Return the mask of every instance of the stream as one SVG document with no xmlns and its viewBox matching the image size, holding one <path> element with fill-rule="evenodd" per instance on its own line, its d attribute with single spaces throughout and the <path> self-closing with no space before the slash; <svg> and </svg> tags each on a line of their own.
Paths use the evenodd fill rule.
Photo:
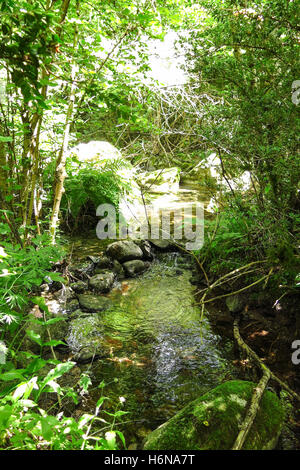
<svg viewBox="0 0 300 470">
<path fill-rule="evenodd" d="M 196 302 L 195 267 L 189 254 L 174 252 L 158 253 L 149 269 L 137 277 L 117 282 L 107 296 L 112 302 L 112 308 L 99 314 L 103 325 L 101 332 L 109 352 L 108 357 L 97 359 L 91 364 L 80 364 L 82 371 L 89 371 L 94 385 L 105 382 L 102 394 L 110 399 L 106 404 L 106 410 L 112 412 L 117 409 L 121 409 L 129 413 L 122 418 L 125 423 L 118 428 L 124 433 L 127 444 L 139 445 L 150 430 L 154 429 L 171 417 L 185 405 L 225 380 L 231 379 L 234 375 L 232 363 L 232 343 L 218 335 L 210 325 L 208 312 L 202 319 L 200 309 Z M 89 239 L 76 238 L 68 241 L 72 247 L 72 257 L 79 260 L 89 255 L 99 255 L 101 243 L 93 234 Z M 175 197 L 179 204 L 201 197 L 199 191 L 183 187 Z M 97 388 L 90 393 L 84 412 L 92 412 L 102 391 Z"/>
</svg>

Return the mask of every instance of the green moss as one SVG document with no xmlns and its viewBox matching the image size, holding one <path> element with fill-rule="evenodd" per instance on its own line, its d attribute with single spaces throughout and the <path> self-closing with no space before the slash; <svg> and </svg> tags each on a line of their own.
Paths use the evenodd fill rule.
<svg viewBox="0 0 300 470">
<path fill-rule="evenodd" d="M 241 381 L 227 381 L 196 400 L 190 403 L 172 418 L 149 435 L 144 448 L 148 450 L 206 450 L 231 449 L 239 431 L 239 427 L 243 421 L 255 386 L 253 382 Z M 259 450 L 273 448 L 276 444 L 280 431 L 284 416 L 279 400 L 276 395 L 269 391 L 265 391 L 256 418 L 243 447 L 245 449 L 255 449 Z"/>
</svg>

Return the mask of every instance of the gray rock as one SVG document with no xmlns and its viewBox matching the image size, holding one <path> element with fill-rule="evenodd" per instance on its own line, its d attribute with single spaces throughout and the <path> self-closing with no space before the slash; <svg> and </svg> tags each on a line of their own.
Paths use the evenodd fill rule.
<svg viewBox="0 0 300 470">
<path fill-rule="evenodd" d="M 68 314 L 73 312 L 79 308 L 79 303 L 77 299 L 73 299 L 67 303 L 65 309 Z"/>
<path fill-rule="evenodd" d="M 154 247 L 160 251 L 167 251 L 173 248 L 174 248 L 174 244 L 171 241 L 162 239 L 158 239 L 156 240 L 152 239 L 148 241 L 154 246 Z"/>
<path fill-rule="evenodd" d="M 91 261 L 95 264 L 96 264 L 100 261 L 100 257 L 98 256 L 94 256 L 90 255 L 86 258 Z"/>
<path fill-rule="evenodd" d="M 141 173 L 137 176 L 137 180 L 141 187 L 146 188 L 152 192 L 162 193 L 177 192 L 179 188 L 180 173 L 180 169 L 176 167 L 172 167 L 174 168 L 160 169 L 154 171 Z"/>
<path fill-rule="evenodd" d="M 71 289 L 78 294 L 80 294 L 86 292 L 88 289 L 88 284 L 86 282 L 82 281 L 80 281 L 70 284 Z"/>
<path fill-rule="evenodd" d="M 86 345 L 79 351 L 74 355 L 74 359 L 80 363 L 84 363 L 91 362 L 95 357 L 98 358 L 100 354 L 101 348 L 99 352 L 98 348 L 93 345 Z"/>
<path fill-rule="evenodd" d="M 75 359 L 81 362 L 86 362 L 95 356 L 99 356 L 103 350 L 102 341 L 103 325 L 98 315 L 91 315 L 84 318 L 80 317 L 71 320 L 69 327 L 69 331 L 67 339 L 67 343 L 71 350 L 75 355 Z"/>
<path fill-rule="evenodd" d="M 140 260 L 131 260 L 133 261 L 128 261 L 123 264 L 124 269 L 127 276 L 132 277 L 146 270 L 150 265 L 150 263 L 144 262 Z"/>
<path fill-rule="evenodd" d="M 63 303 L 67 302 L 77 297 L 76 296 L 75 292 L 69 287 L 66 287 L 64 286 L 63 288 L 53 294 L 54 298 L 57 299 L 58 302 Z"/>
<path fill-rule="evenodd" d="M 118 149 L 108 142 L 104 141 L 91 141 L 87 143 L 81 143 L 71 149 L 70 152 L 71 155 L 76 155 L 77 159 L 81 162 L 81 164 L 87 163 L 90 167 L 92 163 L 98 163 L 100 168 L 105 166 L 108 161 L 115 162 L 115 161 L 122 162 L 122 154 Z"/>
<path fill-rule="evenodd" d="M 88 362 L 92 360 L 96 357 L 106 357 L 110 355 L 111 345 L 107 340 L 105 335 L 104 326 L 99 315 L 95 314 L 94 315 L 82 316 L 72 319 L 69 326 L 69 330 L 67 338 L 67 343 L 74 355 L 75 360 L 79 362 Z"/>
<path fill-rule="evenodd" d="M 110 258 L 106 256 L 102 256 L 102 257 L 98 259 L 98 261 L 96 265 L 96 268 L 95 273 L 97 273 L 97 270 L 100 269 L 107 269 L 112 268 L 113 264 L 111 259 Z"/>
<path fill-rule="evenodd" d="M 98 274 L 90 278 L 89 283 L 89 285 L 90 289 L 96 292 L 100 293 L 104 293 L 109 292 L 113 284 L 115 276 L 114 273 L 110 272 L 103 272 L 105 273 Z"/>
<path fill-rule="evenodd" d="M 133 241 L 127 240 L 125 241 L 118 241 L 111 244 L 107 247 L 106 252 L 111 258 L 118 261 L 122 263 L 127 261 L 139 259 L 143 259 L 143 253 L 140 247 L 136 245 Z"/>
<path fill-rule="evenodd" d="M 80 279 L 86 279 L 93 272 L 94 268 L 94 263 L 90 261 L 84 261 L 86 262 L 81 262 L 75 263 L 70 265 L 68 269 L 72 277 Z"/>
<path fill-rule="evenodd" d="M 124 279 L 125 275 L 124 269 L 123 268 L 121 264 L 116 260 L 114 260 L 113 263 L 113 269 L 116 274 L 119 280 L 120 279 Z"/>
<path fill-rule="evenodd" d="M 80 317 L 82 318 L 90 316 L 92 314 L 89 312 L 84 312 L 78 308 L 78 309 L 72 312 L 69 316 L 69 318 L 74 319 Z"/>
<path fill-rule="evenodd" d="M 98 312 L 106 310 L 110 308 L 112 304 L 112 302 L 106 297 L 87 294 L 82 294 L 78 296 L 79 303 L 81 308 L 86 311 L 91 312 Z"/>
<path fill-rule="evenodd" d="M 148 240 L 138 240 L 140 241 L 136 241 L 136 243 L 141 249 L 143 253 L 143 258 L 149 261 L 151 261 L 155 258 L 154 257 L 151 251 L 151 245 Z"/>
</svg>

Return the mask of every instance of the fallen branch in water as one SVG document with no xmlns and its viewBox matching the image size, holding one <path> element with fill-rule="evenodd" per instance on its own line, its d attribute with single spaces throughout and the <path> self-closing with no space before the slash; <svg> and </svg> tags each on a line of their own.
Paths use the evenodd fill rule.
<svg viewBox="0 0 300 470">
<path fill-rule="evenodd" d="M 252 426 L 256 416 L 259 409 L 260 402 L 263 395 L 264 391 L 271 376 L 271 373 L 269 369 L 265 369 L 262 377 L 258 385 L 254 388 L 254 392 L 252 396 L 250 405 L 245 418 L 241 427 L 240 431 L 232 448 L 232 450 L 241 450 L 248 434 Z"/>
<path fill-rule="evenodd" d="M 281 388 L 285 389 L 290 396 L 300 401 L 300 396 L 295 392 L 284 382 L 275 375 L 262 361 L 259 357 L 245 342 L 242 338 L 240 334 L 238 323 L 238 319 L 234 319 L 233 328 L 234 337 L 240 349 L 244 351 L 248 357 L 252 359 L 262 370 L 264 375 L 269 372 L 270 376 L 269 379 L 276 381 L 281 387 Z"/>
</svg>

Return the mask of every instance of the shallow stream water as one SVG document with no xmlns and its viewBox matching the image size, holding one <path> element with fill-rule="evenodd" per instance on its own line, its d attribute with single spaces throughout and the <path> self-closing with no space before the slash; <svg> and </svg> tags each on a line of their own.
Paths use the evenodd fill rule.
<svg viewBox="0 0 300 470">
<path fill-rule="evenodd" d="M 130 413 L 122 419 L 127 422 L 120 428 L 131 442 L 141 442 L 147 433 L 171 417 L 186 404 L 222 382 L 231 378 L 232 370 L 232 344 L 215 333 L 210 325 L 208 313 L 201 319 L 201 313 L 195 298 L 195 270 L 192 259 L 189 254 L 169 253 L 160 253 L 151 264 L 150 268 L 140 276 L 117 283 L 107 296 L 113 301 L 113 307 L 100 315 L 103 325 L 102 334 L 110 354 L 107 358 L 95 360 L 92 365 L 82 365 L 82 370 L 89 370 L 94 384 L 104 381 L 106 385 L 103 391 L 104 396 L 109 397 L 112 411 L 118 408 Z M 76 238 L 72 240 L 72 256 L 79 259 L 89 255 L 99 255 L 101 242 L 93 237 L 89 239 Z M 185 188 L 178 197 L 180 201 L 199 196 L 196 191 L 191 193 Z M 99 390 L 96 390 L 92 401 L 87 405 L 91 411 L 99 395 Z"/>
</svg>

